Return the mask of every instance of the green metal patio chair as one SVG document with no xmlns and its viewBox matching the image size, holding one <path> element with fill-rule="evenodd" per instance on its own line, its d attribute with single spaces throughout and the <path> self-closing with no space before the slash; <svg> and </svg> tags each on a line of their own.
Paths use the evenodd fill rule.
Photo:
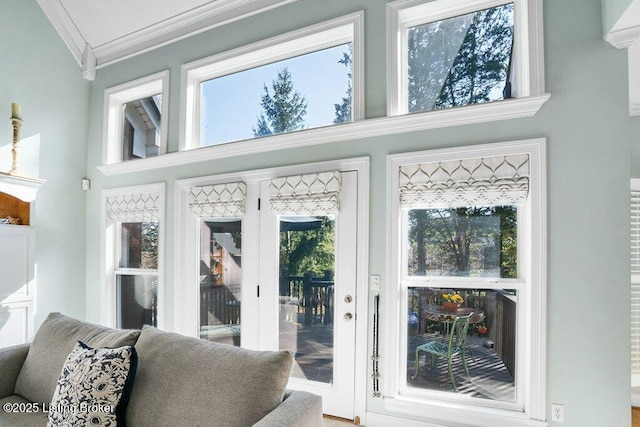
<svg viewBox="0 0 640 427">
<path fill-rule="evenodd" d="M 421 351 L 431 355 L 431 361 L 430 368 L 435 367 L 435 357 L 442 357 L 447 359 L 449 375 L 453 385 L 454 391 L 457 391 L 452 368 L 452 360 L 456 355 L 460 355 L 465 372 L 471 381 L 468 370 L 465 357 L 465 346 L 468 328 L 473 312 L 465 316 L 456 317 L 449 329 L 448 340 L 442 340 L 438 339 L 429 341 L 417 347 L 415 351 L 415 362 L 416 368 L 415 373 L 411 378 L 412 380 L 416 379 L 419 368 L 419 352 Z"/>
</svg>

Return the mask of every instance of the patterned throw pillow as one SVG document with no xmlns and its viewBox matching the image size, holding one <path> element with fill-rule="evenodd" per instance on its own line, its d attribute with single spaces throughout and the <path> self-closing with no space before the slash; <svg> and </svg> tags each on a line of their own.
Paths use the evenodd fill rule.
<svg viewBox="0 0 640 427">
<path fill-rule="evenodd" d="M 53 398 L 48 411 L 48 427 L 104 426 L 111 427 L 124 425 L 124 414 L 137 366 L 137 354 L 135 348 L 131 346 L 115 348 L 92 348 L 79 341 L 68 357 L 59 376 Z"/>
</svg>

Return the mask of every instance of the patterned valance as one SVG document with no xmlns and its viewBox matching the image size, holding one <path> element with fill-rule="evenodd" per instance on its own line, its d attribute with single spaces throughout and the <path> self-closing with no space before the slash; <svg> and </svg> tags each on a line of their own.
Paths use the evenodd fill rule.
<svg viewBox="0 0 640 427">
<path fill-rule="evenodd" d="M 106 204 L 107 215 L 113 222 L 149 222 L 158 221 L 159 215 L 159 204 L 160 194 L 156 192 L 151 193 L 145 193 L 118 195 L 107 197 Z"/>
<path fill-rule="evenodd" d="M 339 202 L 341 186 L 341 175 L 338 171 L 273 178 L 270 183 L 270 202 L 271 208 L 276 214 L 287 215 L 305 214 L 310 215 L 337 214 L 339 210 Z"/>
<path fill-rule="evenodd" d="M 468 206 L 509 205 L 526 201 L 529 189 L 529 156 L 525 154 L 498 156 L 406 165 L 400 166 L 399 177 L 400 201 L 402 207 L 417 207 L 450 208 Z"/>
<path fill-rule="evenodd" d="M 246 184 L 243 182 L 235 182 L 231 183 L 219 184 L 191 187 L 189 195 L 189 206 L 191 210 L 196 217 L 236 217 L 244 215 L 246 194 Z"/>
</svg>

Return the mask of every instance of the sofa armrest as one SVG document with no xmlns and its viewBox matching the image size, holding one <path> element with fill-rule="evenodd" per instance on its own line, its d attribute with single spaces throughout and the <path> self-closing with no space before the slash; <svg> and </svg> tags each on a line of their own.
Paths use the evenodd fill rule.
<svg viewBox="0 0 640 427">
<path fill-rule="evenodd" d="M 0 350 L 0 399 L 14 394 L 16 381 L 28 353 L 30 347 L 30 343 L 26 343 L 10 347 L 2 348 Z"/>
<path fill-rule="evenodd" d="M 288 426 L 295 427 L 301 426 L 308 427 L 322 427 L 323 423 L 322 400 L 320 396 L 310 393 L 302 391 L 293 391 L 287 390 L 284 401 L 266 416 L 254 425 L 254 427 L 271 427 L 275 426 L 284 427 Z"/>
</svg>

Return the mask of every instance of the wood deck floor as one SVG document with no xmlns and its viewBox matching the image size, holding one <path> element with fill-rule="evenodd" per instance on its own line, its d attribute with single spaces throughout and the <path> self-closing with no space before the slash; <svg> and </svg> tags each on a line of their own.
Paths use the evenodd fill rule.
<svg viewBox="0 0 640 427">
<path fill-rule="evenodd" d="M 513 378 L 494 349 L 485 347 L 485 339 L 471 335 L 467 340 L 467 360 L 471 381 L 467 378 L 459 358 L 455 358 L 453 367 L 458 393 L 480 398 L 511 402 L 515 400 L 515 384 Z M 299 323 L 280 321 L 280 348 L 294 350 L 296 361 L 293 372 L 294 377 L 327 383 L 331 383 L 333 378 L 333 328 L 329 326 L 312 325 L 306 327 Z M 433 339 L 443 339 L 439 334 L 419 334 L 409 338 L 407 353 L 407 386 L 423 389 L 454 392 L 448 372 L 446 361 L 440 360 L 435 369 L 430 370 L 425 364 L 425 356 L 421 355 L 417 379 L 412 380 L 411 376 L 415 371 L 415 347 Z"/>
</svg>

